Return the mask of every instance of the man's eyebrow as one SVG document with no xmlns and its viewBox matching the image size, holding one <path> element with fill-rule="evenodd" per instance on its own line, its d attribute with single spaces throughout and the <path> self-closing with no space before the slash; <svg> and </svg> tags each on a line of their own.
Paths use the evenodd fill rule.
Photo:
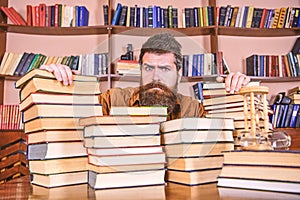
<svg viewBox="0 0 300 200">
<path fill-rule="evenodd" d="M 172 67 L 172 66 L 167 64 L 165 65 L 159 65 L 156 67 L 161 68 L 168 67 Z M 145 63 L 144 62 L 143 66 L 151 67 L 155 67 L 155 65 L 152 65 Z"/>
</svg>

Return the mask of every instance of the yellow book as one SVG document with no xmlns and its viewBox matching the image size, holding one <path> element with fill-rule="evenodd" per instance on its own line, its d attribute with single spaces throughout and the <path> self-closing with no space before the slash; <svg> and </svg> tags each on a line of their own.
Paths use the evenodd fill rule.
<svg viewBox="0 0 300 200">
<path fill-rule="evenodd" d="M 201 11 L 203 11 L 201 7 L 198 8 L 199 12 L 199 27 L 203 27 L 204 26 L 203 21 L 203 12 Z"/>
<path fill-rule="evenodd" d="M 277 28 L 283 28 L 284 27 L 284 23 L 287 12 L 287 8 L 286 7 L 282 7 L 280 10 L 279 19 L 278 18 Z"/>
<path fill-rule="evenodd" d="M 5 63 L 10 53 L 6 52 L 5 52 L 1 62 L 0 69 L 0 74 L 3 74 L 3 71 Z"/>
<path fill-rule="evenodd" d="M 9 69 L 14 58 L 15 54 L 16 53 L 9 53 L 9 54 L 6 60 L 1 73 L 3 74 L 7 74 L 7 72 Z"/>
<path fill-rule="evenodd" d="M 23 55 L 24 54 L 20 54 L 16 53 L 13 58 L 10 66 L 9 67 L 9 68 L 6 73 L 7 74 L 13 76 L 16 69 L 18 65 L 18 64 L 20 61 Z"/>
<path fill-rule="evenodd" d="M 276 28 L 279 20 L 280 10 L 281 9 L 274 9 L 274 16 L 271 23 L 271 28 Z"/>
<path fill-rule="evenodd" d="M 246 28 L 251 28 L 252 21 L 254 10 L 254 6 L 249 6 L 248 11 L 247 19 L 246 24 Z"/>
</svg>

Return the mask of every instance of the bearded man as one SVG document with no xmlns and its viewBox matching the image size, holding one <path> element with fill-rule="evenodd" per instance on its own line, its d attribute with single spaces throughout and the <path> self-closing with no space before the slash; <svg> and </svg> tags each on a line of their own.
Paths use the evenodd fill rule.
<svg viewBox="0 0 300 200">
<path fill-rule="evenodd" d="M 109 115 L 110 109 L 113 106 L 143 106 L 160 105 L 168 107 L 168 120 L 186 117 L 203 117 L 205 112 L 202 104 L 197 100 L 191 97 L 178 93 L 178 85 L 180 81 L 182 72 L 182 60 L 181 45 L 170 33 L 160 33 L 149 38 L 142 46 L 139 58 L 139 62 L 141 70 L 141 74 L 140 87 L 134 88 L 113 88 L 99 95 L 99 101 L 102 105 L 104 115 Z M 248 84 L 250 78 L 241 73 L 237 72 L 238 73 L 230 73 L 225 79 L 226 90 L 232 93 L 237 92 L 242 86 Z M 62 65 L 53 65 L 45 66 L 45 65 L 40 67 L 54 73 L 57 79 L 67 85 L 72 83 L 72 72 L 69 67 Z"/>
</svg>

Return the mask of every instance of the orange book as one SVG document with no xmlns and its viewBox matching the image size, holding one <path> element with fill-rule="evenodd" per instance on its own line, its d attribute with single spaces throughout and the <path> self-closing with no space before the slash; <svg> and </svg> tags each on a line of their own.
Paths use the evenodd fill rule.
<svg viewBox="0 0 300 200">
<path fill-rule="evenodd" d="M 9 7 L 9 11 L 11 12 L 14 17 L 15 15 L 15 17 L 19 24 L 20 25 L 26 26 L 27 24 L 23 17 L 20 15 L 21 14 L 17 12 L 14 8 L 15 7 Z"/>
</svg>

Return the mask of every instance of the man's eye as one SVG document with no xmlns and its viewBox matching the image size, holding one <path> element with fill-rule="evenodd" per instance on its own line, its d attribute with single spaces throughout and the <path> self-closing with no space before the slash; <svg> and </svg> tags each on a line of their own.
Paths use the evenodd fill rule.
<svg viewBox="0 0 300 200">
<path fill-rule="evenodd" d="M 150 66 L 146 66 L 145 69 L 147 71 L 152 71 L 153 69 L 154 68 Z"/>
<path fill-rule="evenodd" d="M 162 71 L 167 72 L 171 70 L 167 67 L 162 67 L 162 69 L 161 67 Z"/>
</svg>

